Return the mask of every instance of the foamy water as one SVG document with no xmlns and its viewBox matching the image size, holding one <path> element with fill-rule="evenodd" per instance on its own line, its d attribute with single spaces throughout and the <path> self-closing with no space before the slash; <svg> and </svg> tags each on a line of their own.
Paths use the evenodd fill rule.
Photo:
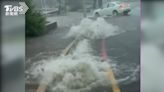
<svg viewBox="0 0 164 92">
<path fill-rule="evenodd" d="M 110 67 L 110 65 L 106 62 L 101 62 L 101 61 L 98 57 L 94 56 L 91 54 L 92 50 L 91 48 L 88 40 L 83 40 L 81 41 L 80 41 L 73 53 L 67 56 L 61 56 L 57 58 L 44 61 L 45 60 L 41 61 L 43 63 L 39 65 L 34 65 L 32 69 L 32 75 L 34 75 L 34 77 L 40 77 L 40 79 L 39 81 L 43 84 L 47 84 L 51 85 L 51 90 L 54 92 L 79 92 L 83 91 L 85 92 L 91 90 L 93 87 L 105 85 L 106 86 L 110 85 L 110 84 L 107 78 L 107 69 L 111 68 Z M 83 47 L 83 49 L 80 48 Z"/>
<path fill-rule="evenodd" d="M 34 78 L 37 78 L 39 83 L 49 85 L 51 90 L 54 92 L 88 92 L 95 87 L 104 86 L 110 86 L 110 81 L 108 78 L 107 74 L 107 70 L 112 67 L 115 67 L 114 64 L 109 64 L 109 62 L 101 62 L 101 61 L 100 57 L 96 56 L 93 55 L 92 52 L 93 51 L 90 45 L 90 44 L 89 40 L 85 39 L 81 41 L 80 41 L 77 46 L 73 51 L 73 52 L 66 56 L 60 56 L 60 57 L 43 60 L 38 63 L 36 63 L 32 66 L 31 70 L 31 74 L 32 74 Z M 136 80 L 136 74 L 138 74 L 139 68 L 135 69 L 132 69 L 133 73 L 124 78 L 117 79 L 117 82 L 120 83 L 127 81 L 129 81 L 125 83 L 129 83 Z M 124 72 L 122 71 L 116 68 L 117 72 Z"/>
<path fill-rule="evenodd" d="M 102 18 L 96 18 L 98 19 L 94 21 L 90 19 L 86 18 L 84 19 L 83 19 L 79 25 L 71 27 L 71 28 L 67 36 L 70 37 L 75 37 L 80 36 L 85 37 L 91 39 L 99 39 L 104 38 L 115 35 L 121 32 L 118 31 L 119 28 L 118 27 L 108 23 Z"/>
</svg>

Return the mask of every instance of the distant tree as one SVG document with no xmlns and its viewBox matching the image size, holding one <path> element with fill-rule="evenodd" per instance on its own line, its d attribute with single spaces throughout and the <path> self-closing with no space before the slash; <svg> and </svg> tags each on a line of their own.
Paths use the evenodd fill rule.
<svg viewBox="0 0 164 92">
<path fill-rule="evenodd" d="M 25 24 L 26 31 L 26 35 L 29 36 L 37 36 L 43 34 L 45 31 L 45 25 L 46 21 L 45 23 L 45 17 L 43 16 L 42 15 L 40 12 L 35 10 L 33 5 L 32 4 L 32 0 L 25 0 L 26 3 L 29 8 L 29 9 L 26 14 L 25 19 L 26 17 L 26 26 Z"/>
</svg>

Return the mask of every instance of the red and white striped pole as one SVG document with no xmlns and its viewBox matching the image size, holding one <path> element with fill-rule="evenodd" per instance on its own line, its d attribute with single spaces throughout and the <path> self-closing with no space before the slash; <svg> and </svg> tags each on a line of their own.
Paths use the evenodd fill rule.
<svg viewBox="0 0 164 92">
<path fill-rule="evenodd" d="M 104 37 L 101 41 L 101 57 L 103 61 L 106 61 L 108 58 L 106 47 L 106 41 Z"/>
</svg>

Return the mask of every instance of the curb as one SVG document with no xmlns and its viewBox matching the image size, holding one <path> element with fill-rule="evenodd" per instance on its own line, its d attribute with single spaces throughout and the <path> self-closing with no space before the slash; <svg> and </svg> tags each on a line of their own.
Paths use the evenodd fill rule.
<svg viewBox="0 0 164 92">
<path fill-rule="evenodd" d="M 55 20 L 54 22 L 46 23 L 46 31 L 49 32 L 49 31 L 57 28 L 57 22 Z"/>
</svg>

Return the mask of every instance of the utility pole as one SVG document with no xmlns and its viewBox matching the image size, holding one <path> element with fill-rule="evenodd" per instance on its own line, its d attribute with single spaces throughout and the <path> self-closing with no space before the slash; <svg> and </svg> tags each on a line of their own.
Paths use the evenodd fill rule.
<svg viewBox="0 0 164 92">
<path fill-rule="evenodd" d="M 83 16 L 86 17 L 87 17 L 85 4 L 87 4 L 85 2 L 87 1 L 83 0 L 82 0 L 83 12 Z"/>
<path fill-rule="evenodd" d="M 41 8 L 43 12 L 44 4 L 43 6 L 43 2 L 44 1 L 40 0 L 41 2 Z"/>
<path fill-rule="evenodd" d="M 44 0 L 43 1 L 41 0 L 41 2 L 43 5 L 46 12 L 45 14 L 47 18 L 47 12 L 46 1 Z"/>
<path fill-rule="evenodd" d="M 58 8 L 58 13 L 60 16 L 61 12 L 61 0 L 57 0 L 59 5 Z"/>
<path fill-rule="evenodd" d="M 98 7 L 101 8 L 102 8 L 102 0 L 98 0 Z"/>
<path fill-rule="evenodd" d="M 93 0 L 93 9 L 96 9 L 97 0 Z"/>
<path fill-rule="evenodd" d="M 65 14 L 66 16 L 67 12 L 67 8 L 68 0 L 65 0 L 64 4 L 65 6 L 64 5 Z"/>
</svg>

